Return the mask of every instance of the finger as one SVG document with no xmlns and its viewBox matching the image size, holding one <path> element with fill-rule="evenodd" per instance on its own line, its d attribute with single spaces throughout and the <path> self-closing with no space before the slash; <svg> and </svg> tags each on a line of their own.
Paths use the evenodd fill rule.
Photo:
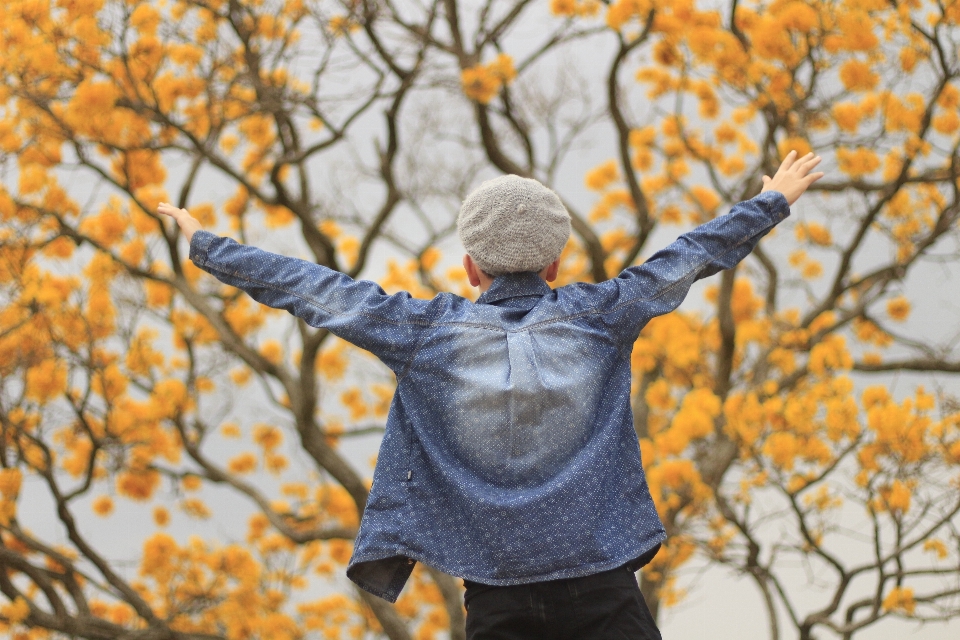
<svg viewBox="0 0 960 640">
<path fill-rule="evenodd" d="M 803 178 L 802 183 L 804 191 L 821 178 L 825 175 L 823 172 L 817 172 L 809 175 Z"/>
<path fill-rule="evenodd" d="M 811 159 L 815 157 L 813 153 L 811 152 L 806 154 L 802 157 L 795 159 L 793 165 L 790 169 L 795 172 L 805 172 L 804 168 Z"/>
<path fill-rule="evenodd" d="M 769 183 L 771 180 L 771 178 L 767 175 L 763 175 L 762 178 L 762 182 L 765 184 Z"/>
<path fill-rule="evenodd" d="M 786 171 L 792 166 L 795 161 L 797 153 L 795 150 L 791 150 L 783 160 L 780 166 L 778 171 Z"/>
<path fill-rule="evenodd" d="M 802 162 L 800 167 L 801 171 L 805 174 L 807 173 L 820 163 L 822 159 L 820 156 L 815 156 L 811 158 L 805 157 Z"/>
</svg>

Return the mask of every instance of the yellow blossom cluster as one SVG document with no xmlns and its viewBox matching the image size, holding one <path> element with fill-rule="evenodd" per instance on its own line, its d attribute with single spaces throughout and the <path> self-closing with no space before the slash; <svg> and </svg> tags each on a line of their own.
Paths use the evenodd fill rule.
<svg viewBox="0 0 960 640">
<path fill-rule="evenodd" d="M 431 255 L 426 256 L 426 265 L 423 260 L 409 260 L 402 264 L 394 259 L 387 259 L 387 273 L 378 283 L 389 293 L 403 291 L 410 293 L 415 298 L 430 299 L 437 293 L 430 285 L 430 281 L 424 282 L 424 275 L 429 273 L 430 269 L 427 265 L 435 266 L 439 257 L 439 252 L 435 252 Z"/>
<path fill-rule="evenodd" d="M 250 550 L 240 545 L 214 547 L 195 537 L 182 544 L 166 533 L 157 533 L 145 541 L 140 568 L 140 592 L 160 615 L 171 618 L 173 628 L 186 633 L 225 633 L 230 637 L 263 637 L 295 639 L 300 636 L 301 622 L 293 615 L 282 611 L 292 591 L 302 590 L 307 584 L 304 574 L 312 565 L 317 553 L 311 546 L 289 565 L 295 569 L 267 570 L 276 557 L 291 554 L 289 547 L 260 548 L 261 559 L 257 559 Z"/>
<path fill-rule="evenodd" d="M 884 598 L 882 602 L 883 609 L 887 611 L 896 611 L 908 614 L 912 614 L 916 607 L 916 602 L 914 598 L 914 589 L 911 587 L 903 587 L 897 586 L 892 589 Z"/>
<path fill-rule="evenodd" d="M 826 227 L 816 222 L 799 223 L 795 228 L 795 233 L 798 241 L 803 242 L 808 242 L 820 246 L 830 246 L 832 243 L 832 234 Z"/>
<path fill-rule="evenodd" d="M 335 15 L 329 19 L 327 27 L 331 33 L 337 36 L 344 36 L 359 29 L 360 25 L 351 17 L 347 15 Z"/>
<path fill-rule="evenodd" d="M 550 5 L 550 10 L 554 15 L 572 17 L 594 17 L 600 13 L 603 4 L 598 0 L 551 0 Z"/>
<path fill-rule="evenodd" d="M 859 449 L 858 458 L 861 468 L 860 482 L 866 484 L 871 474 L 882 472 L 891 466 L 914 464 L 929 457 L 932 453 L 937 453 L 948 462 L 952 458 L 955 446 L 950 439 L 943 439 L 952 424 L 950 416 L 941 421 L 935 421 L 929 413 L 934 407 L 934 398 L 920 387 L 913 398 L 907 398 L 899 403 L 892 398 L 885 387 L 867 387 L 863 394 L 862 400 L 866 414 L 866 425 L 871 435 L 871 440 Z"/>
<path fill-rule="evenodd" d="M 511 56 L 505 53 L 500 53 L 492 62 L 464 68 L 461 73 L 461 81 L 464 94 L 472 100 L 481 104 L 488 104 L 500 91 L 503 87 L 512 83 L 517 73 Z"/>
<path fill-rule="evenodd" d="M 855 149 L 838 148 L 836 152 L 837 159 L 840 170 L 850 176 L 856 178 L 870 174 L 878 170 L 881 165 L 880 159 L 874 151 L 863 147 Z"/>
<path fill-rule="evenodd" d="M 585 179 L 585 183 L 588 188 L 595 191 L 601 191 L 619 178 L 619 170 L 615 161 L 610 160 L 587 172 Z"/>
</svg>

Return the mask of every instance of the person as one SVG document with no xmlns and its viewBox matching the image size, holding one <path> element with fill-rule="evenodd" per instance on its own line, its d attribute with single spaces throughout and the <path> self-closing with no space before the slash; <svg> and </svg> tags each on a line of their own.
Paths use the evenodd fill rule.
<svg viewBox="0 0 960 640">
<path fill-rule="evenodd" d="M 645 323 L 678 307 L 694 281 L 738 264 L 773 227 L 789 215 L 789 208 L 822 173 L 812 173 L 820 158 L 789 153 L 773 177 L 764 176 L 762 193 L 682 236 L 644 262 L 605 282 L 550 288 L 570 232 L 570 216 L 556 194 L 535 180 L 507 175 L 483 183 L 463 201 L 457 227 L 466 252 L 463 262 L 471 284 L 482 292 L 476 302 L 446 292 L 424 301 L 403 293 L 388 295 L 374 282 L 358 280 L 310 262 L 269 253 L 205 231 L 187 210 L 161 203 L 158 213 L 175 218 L 190 243 L 190 257 L 197 266 L 270 307 L 279 308 L 377 355 L 395 374 L 397 383 L 370 490 L 347 575 L 362 588 L 393 603 L 418 561 L 464 580 L 467 638 L 661 638 L 640 593 L 634 573 L 655 554 L 666 537 L 645 480 L 630 404 L 632 347 Z"/>
</svg>

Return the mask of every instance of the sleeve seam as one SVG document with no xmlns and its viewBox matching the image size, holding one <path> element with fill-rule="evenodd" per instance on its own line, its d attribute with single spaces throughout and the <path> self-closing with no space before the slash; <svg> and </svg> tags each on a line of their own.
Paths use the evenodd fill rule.
<svg viewBox="0 0 960 640">
<path fill-rule="evenodd" d="M 396 372 L 398 385 L 409 373 L 412 368 L 413 363 L 420 349 L 432 332 L 428 330 L 423 332 L 423 334 L 417 342 L 413 349 L 411 350 L 411 354 L 404 366 L 402 372 Z M 436 324 L 435 320 L 441 313 L 442 306 L 438 304 L 438 308 L 433 314 L 428 322 L 423 325 L 428 328 L 433 328 Z"/>
<path fill-rule="evenodd" d="M 268 283 L 261 280 L 241 275 L 235 272 L 226 271 L 205 263 L 210 271 L 214 271 L 248 282 L 259 285 L 267 289 L 281 292 L 296 298 L 315 308 L 322 310 L 332 316 L 345 316 L 352 313 L 372 318 L 398 326 L 416 325 L 421 326 L 430 326 L 431 322 L 422 322 L 416 321 L 402 322 L 363 310 L 349 311 L 339 311 L 325 305 L 318 301 L 291 290 Z"/>
</svg>

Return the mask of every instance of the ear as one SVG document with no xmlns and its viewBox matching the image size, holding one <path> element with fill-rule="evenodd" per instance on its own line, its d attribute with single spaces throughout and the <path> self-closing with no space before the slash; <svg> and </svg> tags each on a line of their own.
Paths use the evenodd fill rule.
<svg viewBox="0 0 960 640">
<path fill-rule="evenodd" d="M 546 282 L 551 282 L 555 281 L 558 275 L 559 268 L 560 258 L 558 258 L 543 270 L 542 276 Z"/>
<path fill-rule="evenodd" d="M 463 261 L 463 265 L 468 277 L 469 282 L 471 286 L 476 287 L 480 286 L 481 282 L 479 274 L 479 269 L 473 260 L 468 254 L 464 254 Z"/>
</svg>

